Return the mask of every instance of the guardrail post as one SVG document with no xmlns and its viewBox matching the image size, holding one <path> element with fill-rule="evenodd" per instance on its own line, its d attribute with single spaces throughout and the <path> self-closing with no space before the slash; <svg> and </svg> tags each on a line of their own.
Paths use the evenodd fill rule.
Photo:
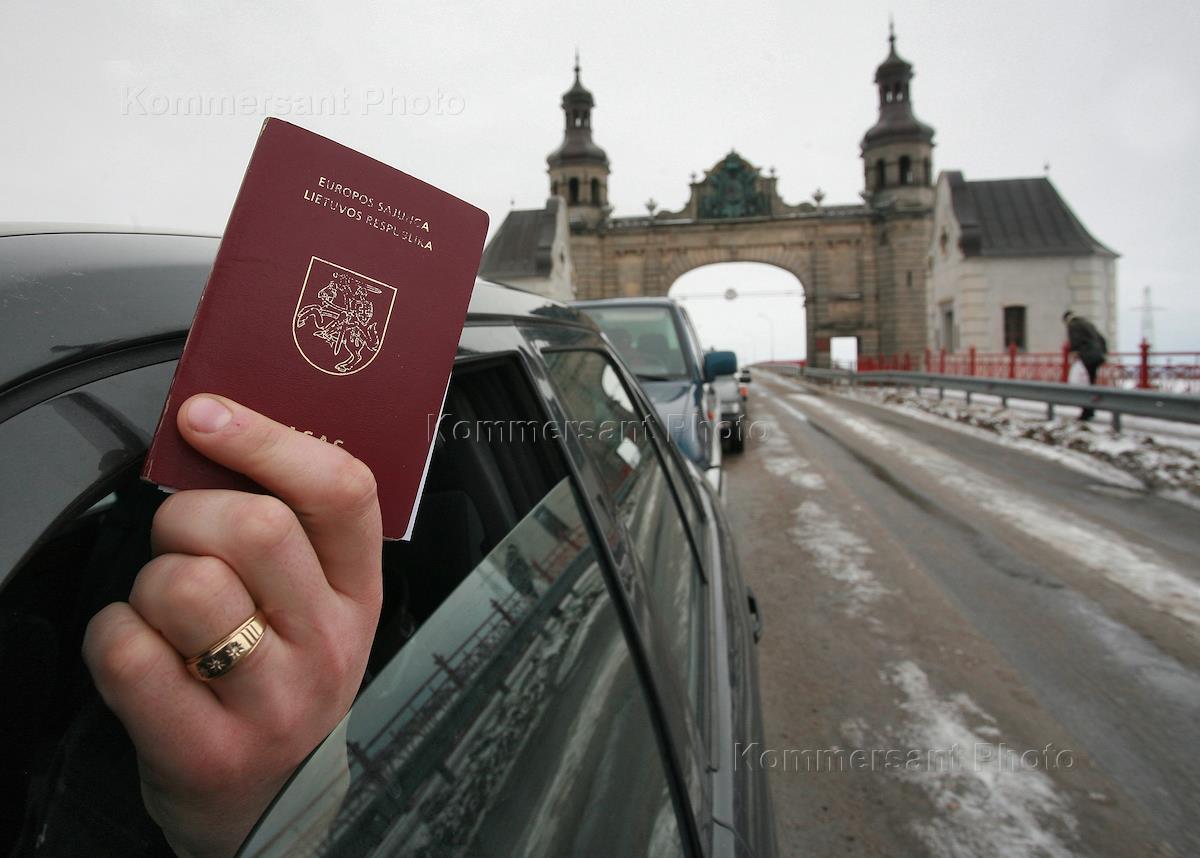
<svg viewBox="0 0 1200 858">
<path fill-rule="evenodd" d="M 1121 432 L 1121 413 L 1113 410 L 1111 424 L 1114 432 Z"/>
<path fill-rule="evenodd" d="M 1009 370 L 1008 379 L 1016 379 L 1016 369 L 1017 347 L 1015 342 L 1010 342 L 1008 347 L 1009 359 Z"/>
<path fill-rule="evenodd" d="M 1047 405 L 1047 420 L 1053 420 L 1055 416 L 1055 406 L 1053 402 L 1049 402 Z"/>
<path fill-rule="evenodd" d="M 1060 382 L 1065 384 L 1069 382 L 1070 360 L 1070 347 L 1069 342 L 1064 342 L 1062 346 L 1062 360 L 1060 378 Z"/>
<path fill-rule="evenodd" d="M 940 401 L 944 399 L 944 387 L 938 387 L 938 400 Z"/>
<path fill-rule="evenodd" d="M 1149 360 L 1150 344 L 1147 339 L 1143 338 L 1139 346 L 1140 352 L 1140 361 L 1138 382 L 1137 387 L 1140 389 L 1151 389 L 1149 377 Z"/>
<path fill-rule="evenodd" d="M 973 344 L 969 349 L 968 375 L 972 376 L 972 377 L 976 375 L 976 348 Z"/>
</svg>

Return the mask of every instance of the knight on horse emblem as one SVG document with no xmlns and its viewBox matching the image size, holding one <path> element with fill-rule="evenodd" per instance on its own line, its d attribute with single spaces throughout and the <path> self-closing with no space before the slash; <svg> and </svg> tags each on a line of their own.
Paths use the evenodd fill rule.
<svg viewBox="0 0 1200 858">
<path fill-rule="evenodd" d="M 380 351 L 396 292 L 395 288 L 313 256 L 298 303 L 293 323 L 293 338 L 302 355 L 315 368 L 332 375 L 350 375 L 366 367 Z M 324 283 L 313 295 L 310 291 L 319 283 Z"/>
</svg>

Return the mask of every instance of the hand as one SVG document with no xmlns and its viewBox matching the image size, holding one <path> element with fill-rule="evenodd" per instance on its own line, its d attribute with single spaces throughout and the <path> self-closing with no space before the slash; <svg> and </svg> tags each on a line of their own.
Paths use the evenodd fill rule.
<svg viewBox="0 0 1200 858">
<path fill-rule="evenodd" d="M 84 656 L 101 696 L 125 725 L 137 751 L 144 803 L 176 852 L 191 856 L 231 856 L 292 772 L 346 714 L 361 682 L 379 614 L 381 598 L 381 522 L 375 483 L 369 469 L 342 449 L 294 431 L 229 400 L 205 395 L 190 398 L 179 411 L 179 429 L 188 443 L 213 460 L 255 480 L 277 497 L 222 490 L 182 491 L 166 499 L 154 519 L 152 534 L 153 558 L 137 575 L 128 603 L 109 604 L 91 620 L 84 639 Z M 183 663 L 238 627 L 259 609 L 268 628 L 257 647 L 224 675 L 205 683 L 193 677 Z"/>
</svg>

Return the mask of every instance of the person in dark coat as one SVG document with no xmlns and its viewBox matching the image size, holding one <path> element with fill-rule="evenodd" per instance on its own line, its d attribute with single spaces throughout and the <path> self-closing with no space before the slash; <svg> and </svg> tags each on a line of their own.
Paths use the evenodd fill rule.
<svg viewBox="0 0 1200 858">
<path fill-rule="evenodd" d="M 1107 354 L 1107 344 L 1105 338 L 1090 321 L 1067 310 L 1063 317 L 1067 330 L 1070 352 L 1078 358 L 1086 369 L 1090 385 L 1095 385 L 1099 368 L 1105 363 Z M 1079 419 L 1090 420 L 1094 415 L 1094 408 L 1083 408 Z"/>
</svg>

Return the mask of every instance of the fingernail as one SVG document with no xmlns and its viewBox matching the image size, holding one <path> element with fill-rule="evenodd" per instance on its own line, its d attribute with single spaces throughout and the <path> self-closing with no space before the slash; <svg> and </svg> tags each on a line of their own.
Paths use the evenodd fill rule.
<svg viewBox="0 0 1200 858">
<path fill-rule="evenodd" d="M 188 424 L 194 431 L 202 433 L 210 433 L 218 431 L 226 425 L 233 416 L 231 411 L 223 404 L 217 400 L 207 397 L 200 397 L 193 400 L 188 407 L 186 417 Z"/>
</svg>

